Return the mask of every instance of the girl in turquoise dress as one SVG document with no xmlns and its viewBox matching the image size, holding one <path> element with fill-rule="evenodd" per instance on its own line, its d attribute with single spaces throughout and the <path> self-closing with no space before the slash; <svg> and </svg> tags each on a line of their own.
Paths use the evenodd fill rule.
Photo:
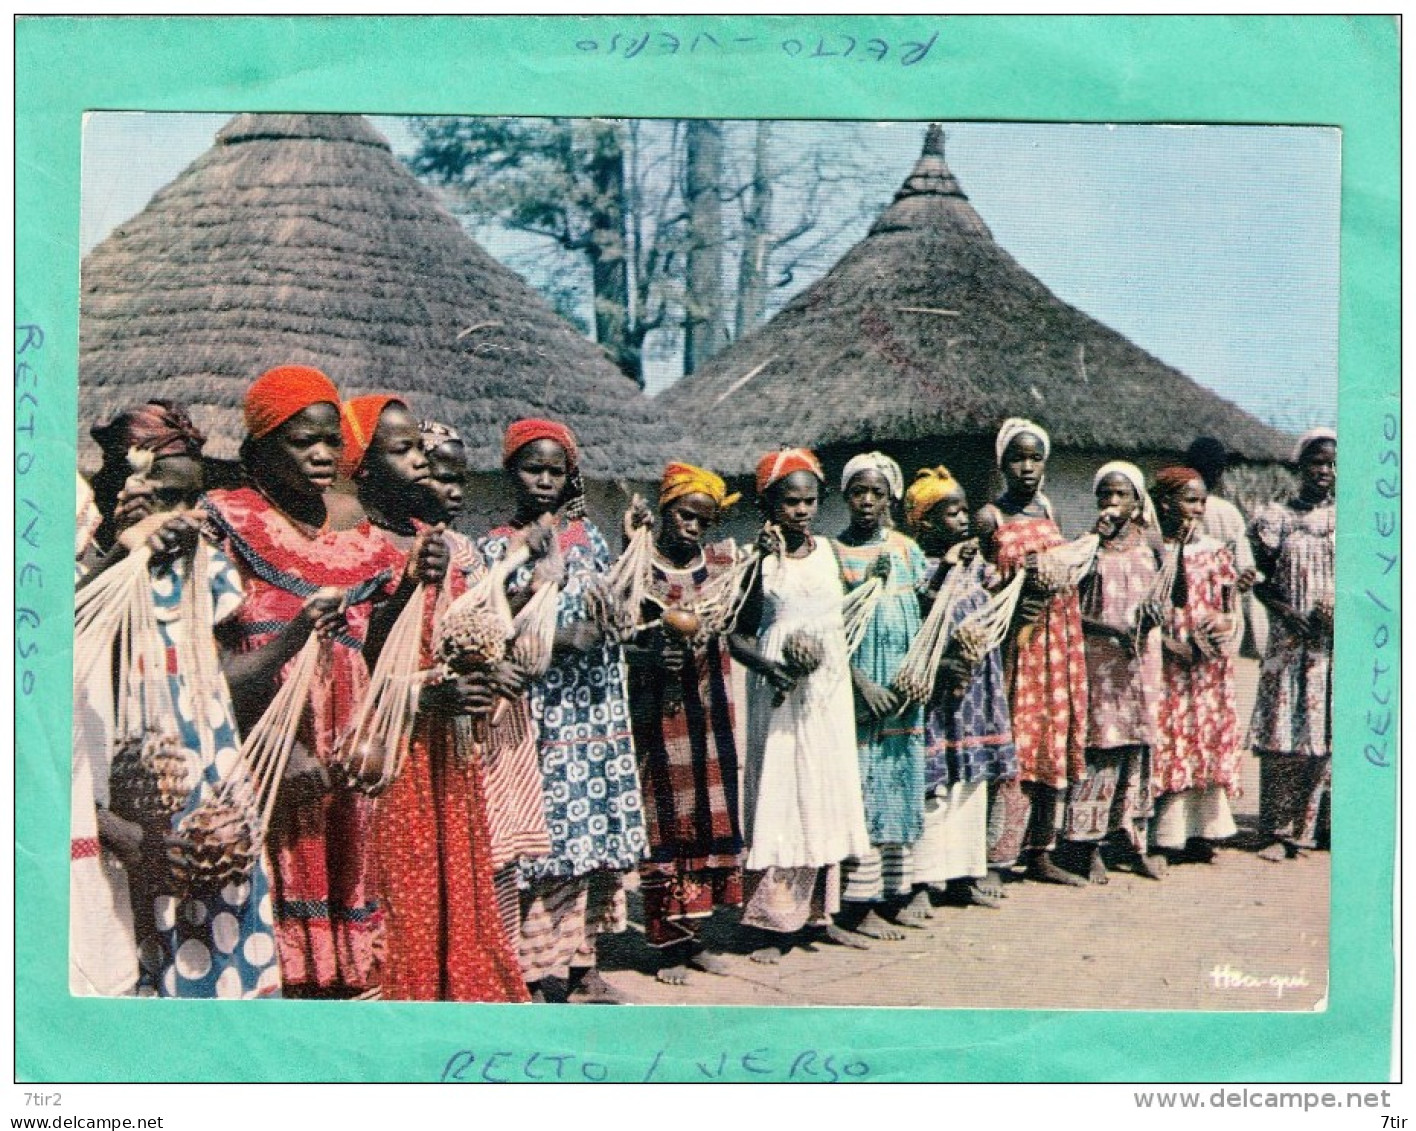
<svg viewBox="0 0 1416 1131">
<path fill-rule="evenodd" d="M 853 458 L 845 467 L 842 487 L 851 515 L 851 525 L 836 539 L 847 593 L 877 576 L 883 579 L 885 590 L 864 627 L 864 633 L 851 661 L 856 698 L 857 740 L 870 853 L 844 863 L 843 911 L 839 925 L 872 938 L 897 940 L 905 936 L 890 920 L 903 907 L 913 890 L 911 847 L 923 830 L 925 743 L 923 709 L 918 704 L 902 705 L 902 698 L 890 685 L 921 625 L 921 595 L 931 576 L 923 553 L 914 541 L 891 526 L 891 504 L 903 496 L 903 476 L 896 462 L 881 453 L 873 452 Z M 900 922 L 918 926 L 919 916 L 907 915 Z"/>
</svg>

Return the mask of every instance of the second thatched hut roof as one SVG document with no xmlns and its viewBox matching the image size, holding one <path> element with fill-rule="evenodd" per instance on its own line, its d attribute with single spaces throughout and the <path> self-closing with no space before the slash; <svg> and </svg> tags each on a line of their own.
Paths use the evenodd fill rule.
<svg viewBox="0 0 1416 1131">
<path fill-rule="evenodd" d="M 485 253 L 393 155 L 386 140 L 359 115 L 242 114 L 221 129 L 215 145 L 91 252 L 83 261 L 80 331 L 81 463 L 96 463 L 86 425 L 154 395 L 182 401 L 209 435 L 208 455 L 231 460 L 243 433 L 240 408 L 249 381 L 272 365 L 301 362 L 325 369 L 346 396 L 375 391 L 406 392 L 420 414 L 452 422 L 464 432 L 476 471 L 499 466 L 501 432 L 518 415 L 548 415 L 568 423 L 582 440 L 586 474 L 601 479 L 657 477 L 670 431 L 661 410 L 592 343 L 559 317 L 520 277 Z"/>
<path fill-rule="evenodd" d="M 1284 436 L 1059 298 L 998 244 L 945 163 L 942 129 L 929 128 L 922 156 L 894 199 L 868 232 L 823 278 L 793 299 L 769 322 L 660 395 L 660 403 L 693 425 L 685 444 L 698 458 L 726 474 L 747 473 L 762 452 L 790 443 L 825 448 L 856 444 L 907 444 L 939 437 L 991 434 L 1005 416 L 1027 415 L 1050 429 L 1054 446 L 1106 453 L 1178 452 L 1198 433 L 1217 437 L 1237 454 L 1256 461 L 1283 458 L 1289 442 Z"/>
</svg>

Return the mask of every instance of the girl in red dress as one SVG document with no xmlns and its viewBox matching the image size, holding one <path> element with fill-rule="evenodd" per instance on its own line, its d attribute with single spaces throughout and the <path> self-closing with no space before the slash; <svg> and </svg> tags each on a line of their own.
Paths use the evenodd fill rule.
<svg viewBox="0 0 1416 1131">
<path fill-rule="evenodd" d="M 1234 656 L 1239 646 L 1234 606 L 1239 579 L 1232 554 L 1223 544 L 1203 533 L 1202 524 L 1207 492 L 1200 474 L 1192 469 L 1171 467 L 1158 472 L 1152 492 L 1168 554 L 1180 554 L 1174 587 L 1162 610 L 1163 684 L 1151 778 L 1157 802 L 1151 829 L 1152 843 L 1172 857 L 1189 848 L 1189 858 L 1208 864 L 1214 857 L 1213 843 L 1236 834 L 1228 799 L 1240 792 L 1239 741 L 1235 696 Z"/>
<path fill-rule="evenodd" d="M 1049 501 L 1041 491 L 1050 444 L 1046 431 L 1030 421 L 1012 417 L 1003 424 L 996 440 L 996 457 L 1007 488 L 996 501 L 982 508 L 975 519 L 982 549 L 1005 583 L 1022 569 L 1030 575 L 1004 649 L 1014 736 L 1019 766 L 1018 778 L 991 783 L 989 824 L 989 875 L 985 894 L 1002 894 L 999 872 L 1025 855 L 1030 878 L 1079 887 L 1087 881 L 1052 861 L 1064 817 L 1067 785 L 1085 778 L 1088 687 L 1079 599 L 1075 588 L 1049 590 L 1035 568 L 1038 554 L 1064 544 Z"/>
<path fill-rule="evenodd" d="M 267 836 L 277 948 L 286 996 L 352 997 L 377 989 L 383 913 L 371 884 L 369 846 L 372 800 L 331 780 L 326 766 L 369 681 L 362 650 L 374 602 L 411 591 L 414 575 L 442 576 L 433 549 L 412 563 L 357 514 L 353 504 L 330 494 L 342 446 L 338 391 L 324 374 L 305 366 L 283 366 L 265 373 L 249 389 L 244 408 L 248 434 L 241 451 L 249 485 L 207 493 L 205 505 L 212 531 L 238 569 L 246 598 L 222 638 L 224 666 L 242 731 L 249 729 L 269 704 L 288 666 L 314 631 L 321 640 L 319 664 Z"/>
<path fill-rule="evenodd" d="M 497 911 L 481 761 L 457 743 L 455 721 L 459 715 L 491 712 L 496 690 L 484 677 L 465 674 L 424 690 L 407 757 L 395 782 L 378 800 L 373 829 L 375 864 L 379 893 L 386 907 L 386 939 L 381 997 L 393 1000 L 529 1001 L 515 956 Z M 446 577 L 445 600 L 459 597 L 485 568 L 469 539 L 444 528 L 445 514 L 431 528 L 419 520 L 428 510 L 430 467 L 417 421 L 402 401 L 389 395 L 358 397 L 343 406 L 344 467 L 372 524 L 405 556 L 422 540 L 443 543 L 450 561 Z M 426 594 L 420 668 L 431 668 L 434 622 L 441 589 L 430 585 Z"/>
</svg>

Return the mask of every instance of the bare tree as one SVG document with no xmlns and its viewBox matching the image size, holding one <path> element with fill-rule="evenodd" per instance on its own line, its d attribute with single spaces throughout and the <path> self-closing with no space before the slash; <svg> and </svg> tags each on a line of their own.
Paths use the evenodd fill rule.
<svg viewBox="0 0 1416 1131">
<path fill-rule="evenodd" d="M 685 132 L 686 154 L 685 202 L 688 218 L 684 298 L 684 374 L 691 373 L 730 341 L 723 299 L 723 230 L 720 195 L 724 188 L 723 133 L 721 122 L 706 120 L 688 121 Z"/>
<path fill-rule="evenodd" d="M 452 207 L 471 219 L 546 239 L 555 255 L 522 257 L 529 277 L 561 311 L 572 314 L 587 288 L 576 280 L 588 265 L 590 318 L 572 317 L 578 324 L 593 323 L 595 338 L 624 371 L 643 386 L 646 343 L 652 334 L 662 340 L 648 353 L 657 358 L 678 354 L 683 372 L 691 372 L 734 337 L 747 332 L 790 295 L 830 266 L 843 234 L 880 203 L 869 198 L 872 171 L 855 162 L 848 134 L 843 145 L 794 140 L 786 160 L 775 149 L 791 129 L 770 122 L 445 118 L 413 119 L 419 145 L 409 164 L 416 174 L 448 191 Z M 730 328 L 724 264 L 732 252 L 738 263 L 736 318 Z"/>
<path fill-rule="evenodd" d="M 648 217 L 673 223 L 666 215 L 672 191 L 652 191 L 664 179 L 655 172 L 664 158 L 643 151 L 640 123 L 598 120 L 456 118 L 415 118 L 420 145 L 409 163 L 415 173 L 447 189 L 457 210 L 481 219 L 493 219 L 512 230 L 539 236 L 589 263 L 594 336 L 624 372 L 643 385 L 642 355 L 644 339 L 666 322 L 666 299 L 656 292 L 662 270 L 674 267 L 660 255 L 654 234 L 645 235 Z M 566 302 L 574 290 L 557 267 L 551 292 Z"/>
<path fill-rule="evenodd" d="M 743 218 L 743 234 L 738 277 L 738 298 L 735 323 L 735 335 L 740 338 L 762 321 L 766 307 L 771 249 L 772 197 L 773 182 L 771 138 L 772 122 L 764 120 L 756 123 L 754 145 L 753 167 Z"/>
</svg>

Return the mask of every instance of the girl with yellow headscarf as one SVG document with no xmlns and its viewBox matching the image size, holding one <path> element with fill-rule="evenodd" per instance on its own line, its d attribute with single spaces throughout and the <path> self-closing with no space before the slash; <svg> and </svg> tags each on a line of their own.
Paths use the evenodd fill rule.
<svg viewBox="0 0 1416 1131">
<path fill-rule="evenodd" d="M 713 471 L 673 461 L 664 469 L 659 496 L 660 514 L 645 623 L 659 622 L 628 647 L 631 713 L 649 841 L 649 859 L 639 866 L 646 941 L 659 953 L 657 980 L 674 985 L 689 981 L 691 969 L 722 975 L 730 971 L 725 958 L 702 947 L 698 931 L 716 908 L 740 906 L 742 898 L 738 752 L 734 741 L 730 659 L 726 639 L 705 632 L 696 610 L 710 585 L 738 562 L 732 540 L 709 544 L 706 537 L 722 511 L 739 499 Z"/>
<path fill-rule="evenodd" d="M 1017 777 L 1017 762 L 1001 654 L 996 647 L 972 663 L 953 642 L 946 651 L 925 716 L 926 740 L 924 830 L 914 849 L 915 879 L 922 892 L 929 886 L 947 885 L 949 895 L 959 901 L 989 907 L 999 907 L 998 898 L 979 885 L 987 875 L 988 783 Z M 905 518 L 930 562 L 932 577 L 927 593 L 932 598 L 946 586 L 951 607 L 949 633 L 989 603 L 988 570 L 971 532 L 966 494 L 946 467 L 922 468 L 905 494 Z"/>
</svg>

